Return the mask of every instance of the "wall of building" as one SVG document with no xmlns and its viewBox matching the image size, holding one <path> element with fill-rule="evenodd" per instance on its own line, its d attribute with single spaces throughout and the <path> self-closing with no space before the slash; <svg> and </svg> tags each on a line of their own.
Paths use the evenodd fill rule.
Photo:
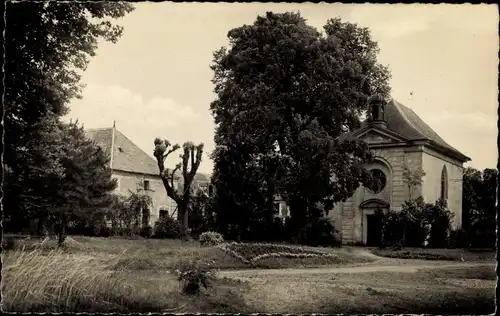
<svg viewBox="0 0 500 316">
<path fill-rule="evenodd" d="M 142 188 L 144 180 L 148 180 L 150 189 L 146 192 L 153 200 L 151 211 L 150 225 L 153 226 L 159 217 L 159 212 L 160 208 L 165 207 L 172 213 L 175 208 L 176 204 L 167 194 L 162 182 L 159 176 L 138 174 L 114 170 L 112 176 L 118 180 L 118 185 L 115 192 L 122 195 L 127 196 L 131 193 L 129 191 L 136 192 L 138 187 Z"/>
<path fill-rule="evenodd" d="M 453 228 L 461 227 L 462 221 L 462 209 L 463 169 L 463 164 L 456 160 L 445 156 L 429 148 L 425 148 L 423 155 L 423 167 L 426 174 L 424 178 L 422 195 L 426 202 L 433 203 L 441 197 L 441 176 L 443 167 L 446 167 L 448 188 L 448 208 L 454 213 Z"/>
<path fill-rule="evenodd" d="M 411 168 L 416 168 L 422 165 L 422 147 L 416 146 L 412 147 L 386 148 L 379 148 L 373 150 L 376 160 L 374 164 L 367 166 L 367 169 L 378 168 L 386 173 L 387 181 L 386 187 L 379 194 L 374 194 L 369 190 L 363 187 L 358 188 L 351 198 L 343 203 L 337 203 L 332 211 L 330 211 L 328 217 L 334 221 L 336 228 L 341 231 L 342 238 L 342 242 L 347 244 L 356 243 L 362 243 L 364 239 L 364 231 L 363 226 L 365 215 L 359 205 L 366 200 L 374 198 L 380 199 L 390 204 L 391 211 L 400 211 L 402 204 L 410 197 L 409 190 L 403 180 L 403 169 L 406 164 Z M 419 196 L 423 188 L 419 186 L 413 190 L 412 196 Z"/>
</svg>

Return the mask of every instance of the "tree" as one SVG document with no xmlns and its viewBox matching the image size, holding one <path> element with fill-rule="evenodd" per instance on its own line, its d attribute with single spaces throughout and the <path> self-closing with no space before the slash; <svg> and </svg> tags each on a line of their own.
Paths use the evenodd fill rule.
<svg viewBox="0 0 500 316">
<path fill-rule="evenodd" d="M 86 137 L 83 127 L 77 123 L 62 124 L 63 132 L 63 137 L 62 141 L 64 145 L 59 161 L 63 169 L 62 174 L 57 173 L 51 187 L 52 192 L 47 192 L 47 199 L 50 203 L 49 217 L 56 228 L 59 244 L 62 244 L 66 236 L 66 230 L 69 222 L 85 220 L 93 225 L 97 222 L 103 223 L 105 214 L 105 209 L 111 205 L 112 201 L 111 194 L 116 187 L 116 180 L 112 179 L 109 167 L 109 156 L 98 146 Z"/>
<path fill-rule="evenodd" d="M 4 126 L 6 133 L 2 131 L 3 145 L 2 165 L 6 165 L 9 170 L 9 177 L 6 185 L 5 206 L 12 208 L 7 212 L 16 213 L 19 221 L 28 212 L 34 211 L 42 201 L 37 194 L 34 186 L 29 190 L 25 190 L 19 181 L 36 181 L 45 177 L 44 172 L 54 170 L 42 166 L 42 162 L 50 163 L 51 157 L 57 153 L 48 151 L 50 144 L 55 144 L 56 132 L 50 136 L 50 128 L 56 129 L 57 120 L 68 111 L 67 104 L 72 98 L 80 96 L 80 71 L 85 70 L 90 57 L 94 56 L 99 37 L 115 43 L 120 36 L 123 28 L 113 24 L 108 20 L 122 17 L 133 10 L 132 5 L 121 2 L 92 2 L 64 3 L 53 1 L 49 2 L 6 2 L 5 63 Z M 26 155 L 36 156 L 42 160 L 24 160 Z M 35 203 L 28 209 L 19 207 L 21 202 L 25 207 L 29 203 Z M 23 203 L 29 193 L 28 202 Z M 26 169 L 31 169 L 28 175 Z M 49 138 L 42 140 L 45 135 Z M 29 179 L 22 178 L 29 175 Z"/>
<path fill-rule="evenodd" d="M 493 247 L 495 243 L 495 230 L 496 214 L 495 209 L 498 171 L 494 169 L 484 169 L 483 172 L 470 167 L 465 169 L 463 179 L 463 204 L 462 208 L 463 220 L 463 228 L 467 233 L 471 245 L 475 247 Z"/>
<path fill-rule="evenodd" d="M 137 192 L 129 191 L 130 194 L 125 201 L 132 214 L 135 220 L 134 227 L 134 231 L 138 231 L 139 227 L 143 229 L 150 226 L 149 222 L 150 220 L 150 207 L 154 204 L 152 199 L 138 184 Z"/>
<path fill-rule="evenodd" d="M 19 211 L 6 213 L 23 221 L 26 226 L 26 219 L 34 219 L 38 221 L 39 233 L 45 228 L 58 235 L 58 243 L 62 244 L 66 236 L 68 226 L 74 226 L 78 223 L 85 223 L 84 226 L 95 225 L 96 222 L 103 223 L 105 216 L 105 210 L 112 202 L 111 193 L 116 187 L 116 181 L 111 178 L 111 171 L 108 166 L 109 158 L 107 154 L 93 142 L 86 138 L 83 127 L 79 126 L 78 122 L 65 124 L 53 118 L 39 123 L 39 136 L 35 144 L 27 144 L 28 149 L 20 155 L 31 167 L 18 171 L 16 183 L 22 190 L 18 203 Z M 7 215 L 7 222 L 12 218 Z"/>
<path fill-rule="evenodd" d="M 426 174 L 424 170 L 420 167 L 419 167 L 412 169 L 407 165 L 403 165 L 403 181 L 407 187 L 408 188 L 409 200 L 412 200 L 412 194 L 416 189 L 418 187 L 422 184 L 423 180 L 423 178 Z"/>
<path fill-rule="evenodd" d="M 403 182 L 407 185 L 409 198 L 403 206 L 401 221 L 403 222 L 402 245 L 406 245 L 406 238 L 408 229 L 408 225 L 412 222 L 418 221 L 418 218 L 413 214 L 416 213 L 409 210 L 415 209 L 419 210 L 419 209 L 423 208 L 425 204 L 422 197 L 418 197 L 415 201 L 412 197 L 412 193 L 416 190 L 416 188 L 422 184 L 425 174 L 424 170 L 420 167 L 415 168 L 411 168 L 407 165 L 403 165 Z"/>
<path fill-rule="evenodd" d="M 159 169 L 159 173 L 167 193 L 167 195 L 175 201 L 178 209 L 177 214 L 178 221 L 182 223 L 184 238 L 188 238 L 189 227 L 188 222 L 189 210 L 192 192 L 191 187 L 192 182 L 201 162 L 204 144 L 202 143 L 196 146 L 191 142 L 185 142 L 183 145 L 183 152 L 180 156 L 182 162 L 176 165 L 174 169 L 170 171 L 169 169 L 165 168 L 165 161 L 168 156 L 181 147 L 177 144 L 168 149 L 171 145 L 169 141 L 156 138 L 154 142 L 155 147 L 154 154 L 158 164 Z M 174 182 L 178 179 L 175 174 L 182 167 L 182 192 L 176 190 Z"/>
<path fill-rule="evenodd" d="M 361 183 L 366 183 L 370 177 L 363 166 L 372 159 L 366 143 L 342 136 L 357 127 L 371 96 L 376 95 L 386 101 L 389 95 L 389 70 L 376 62 L 377 44 L 371 39 L 369 30 L 337 19 L 328 20 L 323 35 L 306 23 L 299 13 L 276 14 L 269 11 L 265 16 L 258 16 L 253 25 L 246 25 L 229 31 L 230 47 L 215 51 L 213 65 L 216 99 L 210 106 L 216 124 L 214 160 L 214 183 L 216 188 L 218 211 L 224 213 L 226 222 L 250 220 L 258 209 L 266 208 L 265 217 L 272 213 L 271 196 L 279 193 L 289 205 L 292 223 L 297 231 L 310 219 L 319 217 L 336 202 L 347 200 Z M 278 154 L 266 164 L 255 161 L 274 152 Z M 317 208 L 318 203 L 324 205 L 322 209 Z"/>
</svg>

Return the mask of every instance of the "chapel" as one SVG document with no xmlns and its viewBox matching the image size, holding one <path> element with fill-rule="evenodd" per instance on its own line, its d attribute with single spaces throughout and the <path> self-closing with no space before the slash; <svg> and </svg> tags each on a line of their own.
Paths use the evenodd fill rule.
<svg viewBox="0 0 500 316">
<path fill-rule="evenodd" d="M 330 211 L 328 216 L 342 235 L 342 244 L 353 244 L 376 245 L 380 237 L 380 223 L 374 215 L 375 209 L 399 211 L 406 200 L 422 196 L 426 202 L 433 203 L 440 198 L 446 200 L 448 207 L 454 214 L 452 225 L 454 229 L 461 227 L 462 215 L 462 182 L 464 163 L 471 160 L 445 141 L 422 120 L 414 111 L 395 100 L 385 102 L 379 98 L 371 101 L 367 119 L 362 122 L 360 127 L 346 136 L 365 140 L 373 152 L 375 159 L 367 168 L 378 181 L 380 185 L 375 189 L 371 190 L 361 185 L 346 202 L 336 204 L 334 209 Z M 409 189 L 403 180 L 403 171 L 406 167 L 412 171 L 420 167 L 426 173 L 421 184 Z"/>
</svg>

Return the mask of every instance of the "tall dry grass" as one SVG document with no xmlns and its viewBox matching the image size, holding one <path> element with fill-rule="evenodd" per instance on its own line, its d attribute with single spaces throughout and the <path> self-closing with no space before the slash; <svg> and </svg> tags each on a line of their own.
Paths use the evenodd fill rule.
<svg viewBox="0 0 500 316">
<path fill-rule="evenodd" d="M 91 256 L 83 254 L 69 254 L 59 250 L 46 251 L 21 249 L 5 253 L 3 257 L 3 310 L 13 312 L 99 312 L 166 311 L 178 305 L 178 285 L 174 277 L 164 276 L 162 283 L 142 283 L 136 277 L 122 271 L 114 271 L 106 269 L 102 262 Z M 114 261 L 119 260 L 121 256 L 117 256 L 107 263 L 112 267 Z"/>
</svg>

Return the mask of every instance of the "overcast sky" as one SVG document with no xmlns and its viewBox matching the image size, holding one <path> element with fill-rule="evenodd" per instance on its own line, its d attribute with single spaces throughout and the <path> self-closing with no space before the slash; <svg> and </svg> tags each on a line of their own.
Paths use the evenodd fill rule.
<svg viewBox="0 0 500 316">
<path fill-rule="evenodd" d="M 135 3 L 136 10 L 117 22 L 124 27 L 124 34 L 117 44 L 103 42 L 83 75 L 83 99 L 72 102 L 67 119 L 78 119 L 87 128 L 111 127 L 115 120 L 117 129 L 152 156 L 154 138 L 159 137 L 180 143 L 185 141 L 204 142 L 207 153 L 213 150 L 214 123 L 209 111 L 209 103 L 214 100 L 211 65 L 213 51 L 228 44 L 227 34 L 230 29 L 254 22 L 257 16 L 267 12 L 300 11 L 310 24 L 320 29 L 329 18 L 337 17 L 370 29 L 380 48 L 379 61 L 389 66 L 392 74 L 392 97 L 411 108 L 450 144 L 473 159 L 470 165 L 477 168 L 495 168 L 497 159 L 496 126 L 498 100 L 498 12 L 495 5 L 418 5 L 320 4 L 294 4 L 154 3 Z M 206 155 L 199 172 L 212 173 L 212 163 Z M 172 166 L 178 162 L 177 156 L 171 156 L 167 165 Z"/>
</svg>

